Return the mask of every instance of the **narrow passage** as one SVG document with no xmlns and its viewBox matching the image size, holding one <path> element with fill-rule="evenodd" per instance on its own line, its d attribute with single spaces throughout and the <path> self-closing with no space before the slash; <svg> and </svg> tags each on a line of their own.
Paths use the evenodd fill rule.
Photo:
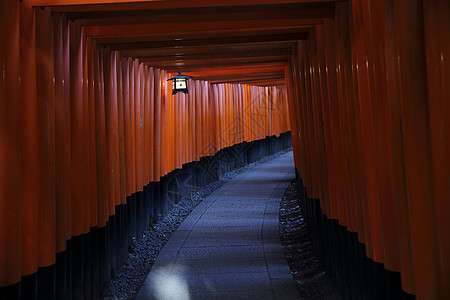
<svg viewBox="0 0 450 300">
<path fill-rule="evenodd" d="M 298 299 L 298 294 L 281 246 L 278 230 L 279 202 L 290 182 L 295 177 L 292 151 L 260 165 L 239 175 L 214 192 L 200 204 L 186 219 L 172 236 L 159 255 L 144 283 L 136 299 Z"/>
</svg>

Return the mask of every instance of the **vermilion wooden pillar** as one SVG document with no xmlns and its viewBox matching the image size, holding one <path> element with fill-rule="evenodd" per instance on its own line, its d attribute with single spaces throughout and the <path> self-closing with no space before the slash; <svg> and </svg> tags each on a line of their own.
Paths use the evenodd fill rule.
<svg viewBox="0 0 450 300">
<path fill-rule="evenodd" d="M 322 146 L 323 133 L 321 125 L 321 117 L 319 117 L 319 111 L 318 107 L 321 106 L 321 96 L 319 90 L 319 83 L 317 77 L 317 61 L 316 57 L 317 53 L 315 35 L 315 31 L 311 32 L 311 37 L 306 46 L 308 49 L 308 54 L 306 58 L 310 67 L 309 78 L 309 84 L 311 92 L 311 101 L 310 105 L 311 117 L 311 124 L 314 131 L 314 137 L 313 142 L 315 162 L 315 196 L 314 198 L 319 199 L 320 207 L 325 207 L 324 202 L 325 197 L 324 192 L 324 180 L 322 180 L 322 172 L 324 168 L 324 158 L 322 157 L 323 145 Z"/>
<path fill-rule="evenodd" d="M 201 117 L 202 121 L 201 134 L 201 150 L 200 154 L 203 158 L 203 156 L 208 156 L 209 146 L 206 138 L 207 136 L 208 128 L 209 126 L 206 114 L 208 93 L 207 86 L 204 81 L 200 81 L 201 91 L 201 99 L 200 97 L 201 103 Z"/>
<path fill-rule="evenodd" d="M 378 191 L 378 199 L 380 211 L 382 236 L 383 238 L 384 260 L 385 266 L 388 270 L 400 272 L 399 247 L 398 234 L 396 225 L 395 208 L 395 198 L 393 176 L 393 167 L 390 113 L 386 87 L 386 78 L 384 48 L 384 38 L 382 8 L 381 3 L 370 3 L 363 0 L 364 12 L 371 21 L 368 25 L 368 34 L 366 34 L 366 52 L 368 52 L 368 58 L 370 69 L 368 70 L 370 83 L 373 87 L 370 91 L 370 110 L 372 115 L 373 125 L 373 142 Z"/>
<path fill-rule="evenodd" d="M 139 68 L 140 79 L 141 83 L 140 92 L 140 120 L 139 124 L 140 128 L 140 149 L 141 153 L 140 168 L 141 175 L 140 190 L 143 191 L 143 187 L 147 184 L 147 180 L 145 174 L 144 167 L 145 169 L 145 156 L 147 155 L 145 152 L 145 87 L 146 83 L 145 78 L 145 67 L 143 63 L 140 63 Z"/>
<path fill-rule="evenodd" d="M 155 118 L 154 120 L 155 112 L 155 78 L 154 74 L 155 70 L 153 68 L 149 68 L 149 96 L 147 105 L 149 110 L 149 119 L 147 120 L 148 124 L 147 129 L 148 127 L 149 150 L 147 154 L 149 157 L 149 166 L 148 164 L 149 172 L 149 181 L 155 181 L 154 171 L 153 173 L 154 167 L 154 156 L 155 150 L 154 143 L 155 137 L 154 139 Z"/>
<path fill-rule="evenodd" d="M 91 189 L 89 177 L 90 175 L 90 159 L 89 136 L 89 104 L 88 75 L 87 54 L 88 42 L 85 36 L 85 28 L 80 26 L 80 32 L 82 63 L 82 71 L 81 75 L 82 79 L 82 87 L 83 131 L 83 149 L 84 169 L 83 184 L 84 188 L 83 193 L 83 232 L 87 234 L 90 230 L 90 201 Z M 84 250 L 89 249 L 89 241 L 85 245 Z M 85 277 L 86 281 L 90 280 L 90 277 Z M 85 260 L 89 263 L 90 257 Z M 88 291 L 85 295 L 88 295 Z"/>
<path fill-rule="evenodd" d="M 437 1 L 423 1 L 423 10 L 425 41 L 425 50 L 427 65 L 428 103 L 428 108 L 430 124 L 431 152 L 432 158 L 433 178 L 435 201 L 435 212 L 437 228 L 438 248 L 438 297 L 443 297 L 450 294 L 450 254 L 450 236 L 446 228 L 450 228 L 450 194 L 448 188 L 448 178 L 450 178 L 450 161 L 448 157 L 450 150 L 450 136 L 449 132 L 450 124 L 449 116 L 450 90 L 449 84 L 450 80 L 450 40 L 446 37 L 450 36 L 450 2 L 443 0 Z"/>
<path fill-rule="evenodd" d="M 131 124 L 130 101 L 130 86 L 129 82 L 130 76 L 130 69 L 127 58 L 121 58 L 122 74 L 123 105 L 124 139 L 123 141 L 124 145 L 125 155 L 124 159 L 125 163 L 125 168 L 126 186 L 125 195 L 127 196 L 132 194 L 132 170 L 131 163 L 132 165 L 131 156 Z"/>
<path fill-rule="evenodd" d="M 361 138 L 359 132 L 360 132 L 359 111 L 357 105 L 357 81 L 355 77 L 354 54 L 352 50 L 353 30 L 351 14 L 351 5 L 347 4 L 342 4 L 339 11 L 343 16 L 341 23 L 344 41 L 342 43 L 344 55 L 344 66 L 343 68 L 346 79 L 347 91 L 347 112 L 348 124 L 347 129 L 349 132 L 350 153 L 351 161 L 350 161 L 352 176 L 352 183 L 354 202 L 354 220 L 359 242 L 363 243 L 367 242 L 366 236 L 370 235 L 370 231 L 367 233 L 369 227 L 365 226 L 367 222 L 364 221 L 364 206 L 365 188 L 361 179 L 362 173 L 360 152 L 359 150 L 360 144 L 359 142 Z"/>
<path fill-rule="evenodd" d="M 358 83 L 359 116 L 361 123 L 361 141 L 363 146 L 361 156 L 364 160 L 365 164 L 364 168 L 367 185 L 367 199 L 368 217 L 371 227 L 373 258 L 375 262 L 383 263 L 384 259 L 383 248 L 378 200 L 376 173 L 373 143 L 373 121 L 368 100 L 370 96 L 370 83 L 368 75 L 368 63 L 366 55 L 366 43 L 365 45 L 366 26 L 361 6 L 363 4 L 355 0 L 352 4 L 352 8 L 354 28 L 356 63 Z"/>
<path fill-rule="evenodd" d="M 344 196 L 342 177 L 340 173 L 342 170 L 341 162 L 342 164 L 342 147 L 340 144 L 340 126 L 338 121 L 339 111 L 337 104 L 338 104 L 337 93 L 336 64 L 334 55 L 333 42 L 334 33 L 330 33 L 330 26 L 328 21 L 324 24 L 327 25 L 323 40 L 324 42 L 324 63 L 326 67 L 325 71 L 326 77 L 328 99 L 324 98 L 324 105 L 323 109 L 324 115 L 324 122 L 327 124 L 329 132 L 329 145 L 333 145 L 330 150 L 332 154 L 332 159 L 327 161 L 330 165 L 330 170 L 332 171 L 329 175 L 330 184 L 331 210 L 331 218 L 338 220 L 341 225 L 346 225 L 345 215 L 345 211 L 343 206 L 344 202 L 343 198 Z"/>
<path fill-rule="evenodd" d="M 194 104 L 192 100 L 193 98 L 193 94 L 191 91 L 189 94 L 185 96 L 187 109 L 187 115 L 188 129 L 187 131 L 191 142 L 186 146 L 188 147 L 187 151 L 187 156 L 189 161 L 195 160 L 194 159 L 194 147 L 193 143 L 194 137 L 194 128 L 195 124 L 194 117 Z M 188 83 L 189 87 L 193 87 L 193 80 L 189 80 Z"/>
<path fill-rule="evenodd" d="M 21 211 L 21 252 L 21 266 L 20 270 L 22 275 L 31 275 L 37 271 L 38 263 L 38 224 L 37 203 L 38 197 L 37 192 L 39 180 L 38 169 L 38 106 L 36 99 L 36 44 L 35 46 L 36 29 L 34 11 L 30 3 L 25 1 L 20 7 L 20 60 L 21 64 L 20 75 L 20 110 L 22 114 L 20 125 L 21 130 L 20 134 L 21 142 L 21 164 L 20 168 L 21 178 L 21 193 L 20 197 Z M 62 234 L 63 246 L 63 250 L 65 247 L 65 224 L 62 225 L 58 237 Z M 60 202 L 62 206 L 61 216 L 56 216 L 65 220 L 65 203 Z M 61 251 L 61 244 L 58 244 L 57 250 Z M 0 111 L 7 112 L 3 106 Z M 59 191 L 64 193 L 64 189 L 60 187 Z M 65 184 L 63 176 L 61 184 Z M 8 99 L 2 97 L 0 101 Z M 65 201 L 63 196 L 60 201 Z M 8 245 L 6 241 L 1 243 Z M 3 139 L 0 144 L 4 145 Z M 1 165 L 5 166 L 2 161 Z"/>
<path fill-rule="evenodd" d="M 336 11 L 337 16 L 334 22 L 333 32 L 335 55 L 336 76 L 338 92 L 337 95 L 339 115 L 337 119 L 339 123 L 340 139 L 340 144 L 342 159 L 342 167 L 344 181 L 342 186 L 343 190 L 343 196 L 345 200 L 345 213 L 347 220 L 347 230 L 351 232 L 355 232 L 355 217 L 354 196 L 352 187 L 353 177 L 351 166 L 354 159 L 351 155 L 351 149 L 348 110 L 351 86 L 351 80 L 348 71 L 350 51 L 346 45 L 348 42 L 348 18 L 346 9 L 342 10 L 342 6 L 338 5 Z"/>
<path fill-rule="evenodd" d="M 83 233 L 83 207 L 84 183 L 83 185 L 84 175 L 83 138 L 83 111 L 82 76 L 82 50 L 81 35 L 79 30 L 73 22 L 69 22 L 70 54 L 70 111 L 71 115 L 70 118 L 71 122 L 70 126 L 71 130 L 71 184 L 72 237 Z"/>
<path fill-rule="evenodd" d="M 401 112 L 399 96 L 398 69 L 395 62 L 396 58 L 397 41 L 394 34 L 395 30 L 394 12 L 394 1 L 384 1 L 383 5 L 385 36 L 384 45 L 385 53 L 387 100 L 389 105 L 390 129 L 392 143 L 393 185 L 394 183 L 396 216 L 399 244 L 399 251 L 401 278 L 402 286 L 403 290 L 411 294 L 415 294 L 414 273 L 412 259 L 411 236 L 408 197 L 406 190 L 406 183 L 403 152 L 404 146 L 402 135 L 403 128 L 401 122 Z"/>
<path fill-rule="evenodd" d="M 161 94 L 161 120 L 160 124 L 161 128 L 161 139 L 160 143 L 161 153 L 161 157 L 160 164 L 161 172 L 160 177 L 167 175 L 167 166 L 168 164 L 166 160 L 167 148 L 167 137 L 168 129 L 167 131 L 168 126 L 167 121 L 167 97 L 166 84 L 165 80 L 167 79 L 167 74 L 165 70 L 161 70 L 160 76 Z"/>
<path fill-rule="evenodd" d="M 136 127 L 135 102 L 135 88 L 136 80 L 134 63 L 132 58 L 128 58 L 129 78 L 129 99 L 130 127 L 130 132 L 129 136 L 130 150 L 131 184 L 131 188 L 130 192 L 133 193 L 137 191 L 136 160 Z"/>
<path fill-rule="evenodd" d="M 155 92 L 154 109 L 155 113 L 154 122 L 154 144 L 155 142 L 154 150 L 155 148 L 154 157 L 154 180 L 158 182 L 161 175 L 161 162 L 160 164 L 161 156 L 161 141 L 160 143 L 161 137 L 161 86 L 160 82 L 161 78 L 161 73 L 159 69 L 155 69 Z"/>
<path fill-rule="evenodd" d="M 219 113 L 220 105 L 218 95 L 218 87 L 217 85 L 213 85 L 211 86 L 213 98 L 212 96 L 212 98 L 214 113 L 213 117 L 214 127 L 213 137 L 214 139 L 214 150 L 215 152 L 219 151 L 220 147 L 220 139 L 219 135 L 220 129 L 220 124 Z"/>
<path fill-rule="evenodd" d="M 310 41 L 309 45 L 310 49 L 310 60 L 312 72 L 311 75 L 312 90 L 314 94 L 312 105 L 314 116 L 314 126 L 316 133 L 316 147 L 318 170 L 317 169 L 318 191 L 318 196 L 320 200 L 320 205 L 324 214 L 328 211 L 326 209 L 327 207 L 326 202 L 328 198 L 328 178 L 326 174 L 327 166 L 327 160 L 325 150 L 323 121 L 322 100 L 322 92 L 321 94 L 322 87 L 320 83 L 319 73 L 318 56 L 316 36 L 316 31 L 310 33 Z"/>
<path fill-rule="evenodd" d="M 399 71 L 400 101 L 406 178 L 411 230 L 411 241 L 416 289 L 416 295 L 419 299 L 426 298 L 440 299 L 438 271 L 438 245 L 435 192 L 434 188 L 434 179 L 432 167 L 432 156 L 430 126 L 429 104 L 427 80 L 426 55 L 424 40 L 423 1 L 399 1 L 394 3 L 395 13 L 395 35 L 398 44 L 397 53 L 397 67 Z"/>
<path fill-rule="evenodd" d="M 299 129 L 297 123 L 295 101 L 294 96 L 295 98 L 293 87 L 292 66 L 285 66 L 284 71 L 286 83 L 287 95 L 288 107 L 288 111 L 290 115 L 292 134 L 291 134 L 293 150 L 294 158 L 296 169 L 300 163 L 298 156 L 299 156 L 298 141 L 298 135 L 293 133 L 297 133 Z"/>
<path fill-rule="evenodd" d="M 19 1 L 3 1 L 0 5 L 0 40 L 2 44 L 0 51 L 1 70 L 2 74 L 0 88 L 0 140 L 1 144 L 0 151 L 0 206 L 0 224 L 2 224 L 0 231 L 0 286 L 7 286 L 19 283 L 21 274 L 20 249 L 21 234 L 20 229 L 20 222 L 21 206 L 20 201 L 10 201 L 20 197 L 21 180 L 20 175 L 20 104 L 19 100 L 20 90 L 19 80 L 20 72 L 20 48 Z M 18 294 L 18 289 L 14 291 Z"/>
<path fill-rule="evenodd" d="M 363 142 L 363 134 L 361 122 L 361 109 L 359 103 L 359 93 L 358 66 L 356 58 L 356 46 L 355 33 L 357 29 L 355 29 L 355 22 L 351 16 L 352 14 L 353 4 L 348 6 L 349 13 L 350 39 L 351 62 L 352 70 L 353 100 L 354 99 L 353 103 L 355 126 L 355 138 L 356 142 L 355 149 L 358 160 L 360 195 L 360 201 L 361 217 L 364 225 L 364 242 L 366 246 L 366 254 L 368 258 L 373 258 L 373 248 L 372 228 L 373 224 L 371 222 L 370 217 L 368 195 L 369 195 L 368 188 L 368 180 L 366 168 L 365 157 Z"/>
<path fill-rule="evenodd" d="M 135 135 L 136 163 L 136 191 L 141 191 L 143 184 L 143 172 L 142 157 L 143 152 L 142 145 L 142 130 L 141 123 L 143 120 L 142 115 L 143 107 L 141 106 L 142 102 L 143 93 L 142 84 L 142 75 L 143 67 L 138 60 L 134 60 L 133 66 L 134 70 L 135 78 L 134 93 L 135 113 Z"/>
<path fill-rule="evenodd" d="M 39 161 L 38 210 L 38 222 L 39 242 L 38 259 L 40 267 L 49 266 L 55 264 L 55 164 L 55 106 L 54 83 L 53 38 L 53 29 L 51 15 L 49 10 L 36 10 L 36 62 L 37 80 L 36 84 L 37 90 L 38 124 Z M 82 223 L 79 228 L 82 230 Z"/>
<path fill-rule="evenodd" d="M 312 179 L 311 171 L 311 167 L 309 163 L 311 155 L 310 156 L 309 137 L 310 133 L 307 118 L 305 94 L 304 69 L 303 60 L 300 55 L 297 59 L 298 71 L 297 79 L 298 91 L 298 103 L 299 115 L 302 125 L 302 135 L 301 142 L 303 151 L 302 151 L 304 170 L 303 177 L 305 186 L 308 192 L 312 188 L 311 177 Z M 299 41 L 297 44 L 298 53 L 302 53 L 302 47 Z"/>
<path fill-rule="evenodd" d="M 201 86 L 199 81 L 194 81 L 195 109 L 195 160 L 197 161 L 200 159 L 201 155 L 202 142 L 201 137 L 202 124 L 201 115 L 202 115 L 201 108 Z"/>
<path fill-rule="evenodd" d="M 120 203 L 125 205 L 126 201 L 126 197 L 130 194 L 127 194 L 127 184 L 126 161 L 126 153 L 125 126 L 124 103 L 124 82 L 123 61 L 119 53 L 116 53 L 115 57 L 116 61 L 117 90 L 118 110 L 118 158 L 119 168 L 118 172 L 120 183 L 119 187 L 120 189 Z"/>
<path fill-rule="evenodd" d="M 333 209 L 331 205 L 331 199 L 336 197 L 335 193 L 336 193 L 335 183 L 331 184 L 335 179 L 330 175 L 335 171 L 333 159 L 334 155 L 332 138 L 331 124 L 329 104 L 329 96 L 327 74 L 328 69 L 325 64 L 323 27 L 318 27 L 316 30 L 318 64 L 317 71 L 319 74 L 320 89 L 321 95 L 321 103 L 322 118 L 324 134 L 324 151 L 326 151 L 327 168 L 326 173 L 326 184 L 329 186 L 326 188 L 328 196 L 325 200 L 327 206 L 322 208 L 326 213 L 329 218 L 337 218 L 337 213 L 336 209 Z"/>
<path fill-rule="evenodd" d="M 169 81 L 167 87 L 168 94 L 167 92 L 168 105 L 169 103 L 170 133 L 171 137 L 168 146 L 171 159 L 171 163 L 168 170 L 173 170 L 177 168 L 177 162 L 178 160 L 177 155 L 181 145 L 180 144 L 181 140 L 177 139 L 178 133 L 178 116 L 177 118 L 178 113 L 179 97 L 176 95 L 172 95 L 172 88 Z M 169 73 L 167 78 L 171 78 L 171 74 Z"/>
<path fill-rule="evenodd" d="M 299 87 L 299 69 L 298 62 L 297 47 L 294 50 L 294 55 L 291 59 L 292 77 L 293 81 L 294 97 L 293 106 L 295 109 L 295 113 L 297 120 L 297 125 L 298 131 L 295 135 L 298 142 L 298 157 L 299 163 L 297 166 L 299 172 L 302 179 L 305 180 L 306 172 L 306 158 L 304 142 L 304 127 L 303 120 L 301 117 L 301 102 Z"/>
<path fill-rule="evenodd" d="M 96 155 L 97 177 L 97 195 L 98 217 L 98 225 L 100 228 L 105 226 L 108 219 L 108 197 L 109 193 L 107 183 L 107 160 L 106 153 L 107 149 L 106 138 L 105 103 L 104 97 L 103 76 L 103 52 L 96 52 L 94 54 L 94 67 L 95 97 L 95 117 Z"/>
<path fill-rule="evenodd" d="M 165 135 L 167 138 L 167 142 L 166 163 L 167 161 L 166 172 L 168 173 L 175 168 L 175 129 L 175 99 L 172 95 L 170 91 L 169 85 L 167 85 L 166 102 L 167 100 L 167 135 Z"/>
<path fill-rule="evenodd" d="M 87 76 L 86 81 L 88 97 L 87 96 L 88 115 L 87 122 L 89 130 L 88 138 L 89 166 L 88 176 L 89 180 L 89 197 L 90 201 L 89 206 L 90 214 L 89 229 L 98 225 L 97 188 L 97 175 L 96 152 L 95 118 L 95 89 L 94 62 L 94 50 L 97 44 L 88 37 L 86 45 L 86 70 Z"/>
<path fill-rule="evenodd" d="M 114 77 L 115 62 L 113 58 L 113 55 L 109 49 L 105 47 L 104 52 L 104 61 L 103 59 L 105 74 L 105 113 L 106 135 L 107 170 L 108 204 L 108 208 L 109 216 L 113 215 L 116 202 L 117 202 L 116 183 L 116 175 L 115 162 L 115 141 L 114 143 L 116 132 L 114 131 L 115 123 L 114 116 L 117 112 L 117 104 L 115 78 Z"/>
<path fill-rule="evenodd" d="M 143 81 L 144 85 L 144 89 L 143 104 L 144 108 L 142 126 L 143 124 L 143 151 L 144 155 L 143 160 L 143 174 L 144 172 L 143 184 L 145 185 L 149 184 L 150 178 L 149 174 L 151 169 L 149 165 L 150 155 L 149 157 L 150 149 L 150 138 L 149 134 L 150 112 L 150 69 L 148 66 L 144 66 L 144 77 Z"/>
</svg>

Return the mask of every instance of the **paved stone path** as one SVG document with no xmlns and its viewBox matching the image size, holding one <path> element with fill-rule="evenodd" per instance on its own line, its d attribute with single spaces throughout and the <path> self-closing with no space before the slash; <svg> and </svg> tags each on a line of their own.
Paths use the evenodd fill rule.
<svg viewBox="0 0 450 300">
<path fill-rule="evenodd" d="M 271 161 L 267 162 L 238 175 L 204 200 L 185 220 L 163 248 L 145 281 L 136 299 L 259 299 L 298 299 L 295 283 L 289 271 L 279 238 L 278 229 L 279 202 L 290 182 L 295 177 L 292 151 Z"/>
</svg>

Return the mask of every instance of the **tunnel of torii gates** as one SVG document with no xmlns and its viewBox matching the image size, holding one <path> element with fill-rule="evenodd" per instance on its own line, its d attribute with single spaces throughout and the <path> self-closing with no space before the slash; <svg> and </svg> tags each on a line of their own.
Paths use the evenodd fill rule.
<svg viewBox="0 0 450 300">
<path fill-rule="evenodd" d="M 316 252 L 346 299 L 391 298 L 450 299 L 449 103 L 450 99 L 450 0 L 360 0 L 338 1 L 312 0 L 162 0 L 144 1 L 94 0 L 4 0 L 0 2 L 1 79 L 0 92 L 0 299 L 95 299 L 125 259 L 130 241 L 168 211 L 191 188 L 206 185 L 222 173 L 290 146 L 292 140 L 300 199 Z M 168 80 L 178 70 L 195 77 L 189 81 L 189 94 L 172 95 Z"/>
</svg>

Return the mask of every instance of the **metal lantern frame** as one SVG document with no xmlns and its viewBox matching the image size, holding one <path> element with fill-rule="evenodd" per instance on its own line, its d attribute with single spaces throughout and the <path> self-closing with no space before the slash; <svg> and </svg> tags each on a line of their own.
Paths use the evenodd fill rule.
<svg viewBox="0 0 450 300">
<path fill-rule="evenodd" d="M 183 75 L 178 70 L 178 75 L 174 76 L 166 81 L 172 81 L 172 87 L 173 87 L 172 91 L 172 95 L 174 95 L 178 93 L 178 92 L 182 92 L 186 94 L 188 94 L 188 87 L 187 80 L 194 77 L 191 76 Z M 180 86 L 181 83 L 181 88 Z"/>
</svg>

